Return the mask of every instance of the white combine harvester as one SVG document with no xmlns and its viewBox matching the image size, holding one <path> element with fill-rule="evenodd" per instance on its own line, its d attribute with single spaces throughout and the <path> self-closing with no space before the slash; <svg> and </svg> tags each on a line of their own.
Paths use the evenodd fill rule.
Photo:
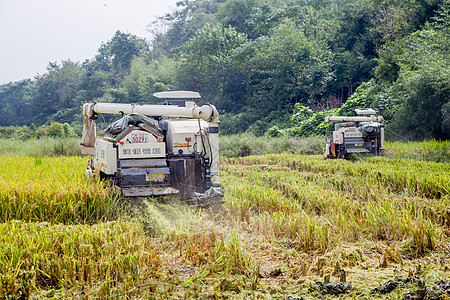
<svg viewBox="0 0 450 300">
<path fill-rule="evenodd" d="M 381 155 L 384 149 L 384 132 L 383 117 L 379 116 L 375 116 L 375 110 L 368 108 L 366 109 L 354 109 L 358 116 L 334 116 L 326 117 L 324 122 L 335 123 L 335 127 L 332 136 L 326 143 L 324 158 L 348 158 L 348 154 L 359 153 L 370 153 L 374 155 Z"/>
<path fill-rule="evenodd" d="M 181 103 L 183 106 L 169 105 L 147 105 L 104 103 L 88 103 L 83 106 L 83 134 L 82 138 L 83 154 L 92 155 L 88 168 L 88 172 L 102 178 L 108 178 L 121 188 L 123 196 L 146 196 L 170 194 L 178 194 L 183 198 L 189 198 L 194 192 L 201 193 L 219 188 L 219 115 L 216 108 L 208 103 L 202 106 L 197 106 L 193 100 L 201 98 L 199 93 L 184 91 L 154 93 L 157 98 L 166 99 L 166 103 L 174 102 Z M 122 114 L 122 118 L 108 127 L 105 137 L 97 139 L 96 134 L 96 120 L 99 114 Z"/>
</svg>

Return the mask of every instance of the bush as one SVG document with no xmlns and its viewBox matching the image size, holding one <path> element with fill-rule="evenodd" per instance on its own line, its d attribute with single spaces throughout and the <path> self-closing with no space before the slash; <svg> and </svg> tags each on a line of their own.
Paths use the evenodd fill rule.
<svg viewBox="0 0 450 300">
<path fill-rule="evenodd" d="M 250 127 L 257 122 L 257 118 L 256 114 L 249 112 L 243 112 L 236 114 L 227 113 L 221 112 L 220 115 L 220 132 L 223 134 L 237 134 L 245 132 Z M 266 124 L 258 124 L 258 127 L 253 127 L 252 131 L 257 131 L 261 129 L 262 125 Z"/>
<path fill-rule="evenodd" d="M 266 132 L 269 137 L 279 137 L 283 135 L 283 134 L 282 130 L 277 127 L 279 126 L 274 126 L 270 128 Z"/>
<path fill-rule="evenodd" d="M 355 92 L 340 108 L 336 109 L 327 110 L 315 113 L 310 108 L 298 103 L 295 104 L 294 109 L 294 113 L 291 119 L 291 124 L 295 126 L 281 131 L 282 134 L 293 137 L 303 137 L 314 136 L 329 135 L 333 132 L 334 124 L 325 122 L 325 117 L 334 115 L 341 116 L 353 116 L 357 114 L 353 111 L 357 108 L 362 108 L 366 107 L 367 100 L 367 96 L 373 85 L 371 81 L 360 85 Z M 267 132 L 268 135 L 275 134 L 273 129 L 271 133 Z"/>
<path fill-rule="evenodd" d="M 48 126 L 46 127 L 46 131 L 48 136 L 53 137 L 65 137 L 65 132 L 63 124 L 57 122 L 53 122 Z M 71 126 L 67 124 L 68 123 L 65 123 L 69 126 Z"/>
<path fill-rule="evenodd" d="M 316 136 L 327 135 L 331 133 L 333 128 L 333 124 L 329 123 L 325 123 L 325 117 L 327 116 L 334 115 L 336 111 L 335 109 L 331 110 L 316 113 L 311 117 L 303 121 L 296 127 L 289 128 L 285 130 L 286 135 L 294 137 L 299 137 Z"/>
<path fill-rule="evenodd" d="M 264 135 L 266 128 L 266 123 L 260 120 L 257 120 L 256 122 L 251 125 L 250 126 L 248 129 L 249 132 L 256 136 L 260 136 Z"/>
<path fill-rule="evenodd" d="M 33 125 L 29 126 L 14 126 L 0 127 L 0 138 L 8 138 L 26 140 L 36 138 L 48 137 L 59 138 L 65 138 L 76 137 L 78 136 L 72 126 L 67 123 L 62 124 L 57 122 L 53 122 L 48 125 L 43 125 L 37 128 Z"/>
<path fill-rule="evenodd" d="M 296 103 L 294 106 L 293 114 L 290 120 L 292 126 L 299 126 L 303 121 L 310 118 L 314 115 L 314 111 L 308 107 L 305 106 L 300 103 Z"/>
<path fill-rule="evenodd" d="M 0 155 L 21 155 L 41 157 L 42 156 L 77 156 L 81 155 L 81 148 L 79 138 L 57 138 L 43 137 L 39 139 L 16 140 L 10 139 L 0 140 Z"/>
<path fill-rule="evenodd" d="M 35 128 L 34 126 L 27 127 L 29 126 L 9 126 L 5 127 L 0 127 L 0 138 L 4 138 L 19 139 L 24 140 L 36 137 L 36 133 Z"/>
</svg>

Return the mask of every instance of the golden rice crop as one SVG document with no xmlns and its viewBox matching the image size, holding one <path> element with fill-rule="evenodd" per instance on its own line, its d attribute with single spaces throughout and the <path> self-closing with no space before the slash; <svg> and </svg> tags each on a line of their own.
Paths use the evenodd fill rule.
<svg viewBox="0 0 450 300">
<path fill-rule="evenodd" d="M 285 154 L 277 155 L 272 155 L 247 157 L 240 159 L 224 159 L 226 163 L 237 164 L 256 165 L 260 164 L 277 165 L 300 171 L 330 174 L 341 174 L 347 177 L 357 176 L 368 180 L 371 182 L 381 182 L 394 192 L 404 192 L 411 196 L 421 196 L 429 198 L 440 198 L 444 197 L 450 193 L 450 164 L 446 163 L 438 163 L 426 161 L 420 161 L 404 159 L 390 159 L 375 157 L 357 161 L 337 160 L 324 160 L 316 156 L 305 156 Z"/>
<path fill-rule="evenodd" d="M 387 142 L 385 151 L 387 156 L 391 158 L 398 158 L 402 159 L 407 158 L 418 160 L 432 161 L 439 162 L 443 162 L 450 163 L 450 141 L 442 141 L 430 140 L 432 141 L 414 142 Z"/>
<path fill-rule="evenodd" d="M 41 288 L 47 289 L 58 288 L 69 289 L 82 285 L 87 290 L 97 290 L 99 296 L 111 293 L 110 288 L 104 289 L 108 285 L 114 284 L 119 285 L 126 284 L 131 285 L 139 283 L 141 274 L 150 274 L 160 267 L 161 260 L 152 241 L 146 237 L 140 225 L 134 222 L 106 222 L 91 226 L 87 225 L 52 225 L 48 223 L 33 223 L 17 221 L 10 221 L 0 225 L 0 259 L 0 273 L 2 277 L 0 284 L 0 299 L 9 295 L 22 295 L 27 299 L 32 289 Z"/>
<path fill-rule="evenodd" d="M 117 215 L 116 202 L 112 189 L 101 182 L 92 181 L 87 178 L 84 167 L 86 160 L 80 157 L 57 157 L 53 158 L 47 157 L 7 156 L 0 156 L 0 220 L 4 222 L 12 219 L 31 221 L 47 221 L 53 223 L 92 223 L 102 220 L 108 220 L 113 218 Z"/>
<path fill-rule="evenodd" d="M 228 204 L 240 216 L 253 215 L 254 228 L 264 233 L 293 238 L 301 250 L 325 249 L 330 242 L 342 239 L 349 241 L 371 239 L 397 241 L 405 241 L 408 250 L 415 254 L 434 249 L 436 244 L 443 243 L 447 238 L 443 232 L 448 232 L 450 210 L 448 193 L 450 185 L 450 165 L 428 162 L 389 160 L 385 158 L 371 158 L 355 162 L 341 160 L 325 161 L 320 157 L 283 154 L 232 159 L 224 159 L 225 184 L 231 187 L 227 190 Z M 239 181 L 235 182 L 237 176 Z"/>
<path fill-rule="evenodd" d="M 226 192 L 221 210 L 197 210 L 182 206 L 170 200 L 138 199 L 128 202 L 114 198 L 112 188 L 106 184 L 87 180 L 84 175 L 85 160 L 81 158 L 56 157 L 52 158 L 14 157 L 3 156 L 0 162 L 0 188 L 0 297 L 27 295 L 32 297 L 145 299 L 196 298 L 226 298 L 234 299 L 299 297 L 316 293 L 313 283 L 328 278 L 337 282 L 343 268 L 355 289 L 348 297 L 373 298 L 370 289 L 397 275 L 407 276 L 414 274 L 428 280 L 448 279 L 450 263 L 446 258 L 450 249 L 450 164 L 426 161 L 391 159 L 384 157 L 362 158 L 354 161 L 325 160 L 320 156 L 280 154 L 221 159 L 221 181 Z M 129 216 L 110 222 L 120 214 L 117 201 L 127 203 Z"/>
</svg>

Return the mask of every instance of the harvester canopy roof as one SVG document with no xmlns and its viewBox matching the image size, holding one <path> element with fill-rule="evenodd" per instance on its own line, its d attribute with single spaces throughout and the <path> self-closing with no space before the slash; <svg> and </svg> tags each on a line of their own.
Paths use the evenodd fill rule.
<svg viewBox="0 0 450 300">
<path fill-rule="evenodd" d="M 106 129 L 105 133 L 105 137 L 114 139 L 121 133 L 131 125 L 138 127 L 140 124 L 144 124 L 152 128 L 161 134 L 161 129 L 158 125 L 158 121 L 154 118 L 148 117 L 138 113 L 133 113 L 124 116 L 118 120 L 113 123 Z"/>
</svg>

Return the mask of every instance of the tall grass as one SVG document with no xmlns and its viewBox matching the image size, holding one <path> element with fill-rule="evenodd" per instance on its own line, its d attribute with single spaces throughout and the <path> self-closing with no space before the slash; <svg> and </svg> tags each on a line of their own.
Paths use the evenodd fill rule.
<svg viewBox="0 0 450 300">
<path fill-rule="evenodd" d="M 224 157 L 241 157 L 253 155 L 278 154 L 282 153 L 303 154 L 314 154 L 319 155 L 324 152 L 324 137 L 318 137 L 295 138 L 287 137 L 273 137 L 263 136 L 257 137 L 248 133 L 243 134 L 220 136 L 220 154 Z M 81 155 L 81 148 L 79 138 L 59 138 L 43 137 L 39 139 L 22 140 L 18 139 L 8 139 L 4 138 L 0 139 L 0 155 L 51 156 L 77 156 Z M 414 142 L 386 142 L 385 156 L 395 159 L 408 159 L 441 162 L 450 162 L 450 141 L 434 141 Z"/>
<path fill-rule="evenodd" d="M 43 137 L 39 139 L 19 140 L 21 139 L 6 139 L 4 138 L 0 139 L 0 155 L 21 155 L 38 157 L 51 156 L 81 156 L 80 138 L 57 138 Z"/>
<path fill-rule="evenodd" d="M 263 136 L 257 137 L 251 134 L 245 133 L 246 134 L 229 135 L 220 137 L 220 155 L 226 157 L 240 157 L 252 155 L 260 155 L 272 153 L 286 153 L 309 154 L 319 154 L 323 152 L 324 144 L 324 139 L 320 137 L 295 138 L 287 137 L 271 137 Z"/>
<path fill-rule="evenodd" d="M 250 133 L 220 136 L 220 146 L 221 156 L 226 157 L 242 157 L 254 155 L 277 154 L 285 153 L 298 154 L 312 154 L 318 155 L 323 154 L 325 145 L 325 137 L 318 137 L 294 138 L 290 137 L 272 137 L 264 136 L 256 137 Z M 395 159 L 408 159 L 439 162 L 450 162 L 450 141 L 442 141 L 430 140 L 432 141 L 414 142 L 386 142 L 384 156 Z"/>
<path fill-rule="evenodd" d="M 237 134 L 239 135 L 220 136 L 220 152 L 222 156 L 229 157 L 238 157 L 252 155 L 258 155 L 275 153 L 319 154 L 323 152 L 324 143 L 324 139 L 319 137 L 312 137 L 296 139 L 297 138 L 276 137 L 267 137 L 265 136 L 257 137 L 251 134 Z M 77 156 L 81 155 L 81 148 L 79 138 L 56 138 L 45 137 L 38 139 L 21 140 L 19 139 L 0 139 L 0 155 L 8 155 L 45 156 Z"/>
</svg>

